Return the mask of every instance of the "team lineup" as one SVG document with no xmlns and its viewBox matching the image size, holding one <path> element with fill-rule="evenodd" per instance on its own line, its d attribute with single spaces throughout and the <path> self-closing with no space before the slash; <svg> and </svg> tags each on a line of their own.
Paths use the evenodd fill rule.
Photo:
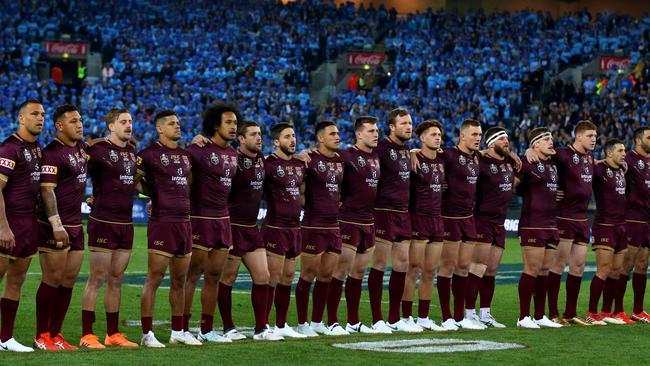
<svg viewBox="0 0 650 366">
<path fill-rule="evenodd" d="M 573 144 L 555 148 L 551 129 L 540 127 L 530 131 L 528 151 L 520 158 L 511 151 L 508 130 L 496 126 L 483 131 L 479 122 L 468 118 L 461 124 L 457 147 L 441 147 L 445 126 L 433 119 L 414 125 L 409 111 L 400 107 L 389 112 L 385 121 L 388 135 L 380 140 L 380 119 L 365 115 L 354 120 L 354 145 L 343 150 L 337 124 L 327 120 L 313 127 L 317 149 L 299 152 L 293 126 L 284 122 L 270 128 L 275 151 L 266 158 L 262 153 L 262 129 L 256 122 L 244 120 L 235 106 L 217 102 L 204 111 L 202 131 L 187 148 L 180 147 L 181 122 L 173 110 L 164 110 L 151 117 L 159 140 L 137 153 L 132 138 L 132 117 L 128 110 L 113 108 L 105 115 L 109 136 L 83 142 L 83 120 L 77 107 L 68 104 L 57 107 L 52 116 L 58 137 L 42 149 L 37 140 L 45 124 L 46 109 L 38 100 L 29 100 L 19 106 L 18 130 L 0 145 L 0 277 L 6 280 L 0 304 L 0 346 L 4 351 L 33 352 L 14 338 L 13 330 L 22 286 L 32 259 L 37 253 L 42 274 L 36 297 L 34 348 L 50 351 L 78 349 L 60 334 L 84 257 L 85 234 L 80 207 L 84 199 L 92 209 L 87 223 L 90 272 L 83 294 L 81 347 L 97 349 L 108 346 L 165 348 L 154 333 L 155 296 L 169 268 L 171 317 L 170 344 L 229 343 L 247 338 L 235 326 L 232 315 L 232 291 L 242 261 L 253 279 L 250 294 L 255 326 L 253 340 L 260 341 L 370 333 L 476 330 L 505 327 L 491 313 L 496 275 L 506 243 L 505 219 L 514 193 L 523 197 L 519 229 L 524 268 L 518 284 L 520 312 L 516 327 L 529 329 L 650 322 L 643 308 L 650 247 L 650 127 L 639 127 L 634 133 L 634 147 L 612 138 L 602 145 L 602 161 L 594 159 L 598 129 L 591 121 L 580 121 L 575 127 Z M 132 206 L 136 193 L 152 199 L 147 230 L 148 266 L 140 304 L 142 335 L 139 345 L 119 331 L 120 294 L 133 243 Z M 589 288 L 589 306 L 584 316 L 578 316 L 578 299 L 589 245 L 595 253 L 597 270 Z M 93 330 L 98 294 L 105 285 L 106 334 L 102 343 Z M 195 290 L 202 277 L 200 329 L 195 335 L 188 329 Z M 365 274 L 373 323 L 363 325 L 358 314 Z M 287 322 L 295 275 L 299 275 L 294 294 L 298 324 L 292 328 Z M 568 265 L 565 312 L 561 313 L 558 306 L 562 275 Z M 631 277 L 634 308 L 627 314 L 623 301 Z M 441 314 L 429 316 L 435 281 Z M 382 309 L 385 273 L 390 266 L 387 313 Z M 338 312 L 344 291 L 347 314 L 346 324 L 339 323 Z M 593 193 L 597 207 L 591 226 L 586 213 Z M 259 229 L 257 218 L 263 198 L 268 211 Z M 224 332 L 214 329 L 213 318 L 218 306 Z M 87 178 L 92 181 L 93 195 L 85 199 Z M 416 139 L 420 148 L 410 150 L 407 142 Z M 275 325 L 270 327 L 269 316 L 275 309 Z M 414 315 L 416 286 L 418 303 Z"/>
</svg>

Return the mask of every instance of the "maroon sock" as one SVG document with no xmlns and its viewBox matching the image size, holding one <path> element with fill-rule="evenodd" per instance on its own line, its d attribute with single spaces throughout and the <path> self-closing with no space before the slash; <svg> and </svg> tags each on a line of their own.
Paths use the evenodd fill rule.
<svg viewBox="0 0 650 366">
<path fill-rule="evenodd" d="M 269 325 L 269 319 L 273 305 L 274 301 L 276 287 L 269 285 L 267 285 L 267 290 L 266 305 L 266 319 L 265 323 Z"/>
<path fill-rule="evenodd" d="M 606 313 L 612 313 L 612 307 L 613 303 L 616 284 L 617 279 L 614 279 L 609 276 L 605 282 L 605 285 L 603 289 L 603 302 L 601 312 Z"/>
<path fill-rule="evenodd" d="M 284 327 L 287 321 L 287 316 L 291 298 L 291 286 L 281 285 L 283 284 L 278 284 L 276 288 L 275 302 L 276 314 L 276 326 L 280 327 Z"/>
<path fill-rule="evenodd" d="M 624 304 L 623 306 L 624 297 L 627 287 L 627 283 L 629 279 L 629 276 L 625 274 L 621 274 L 619 278 L 616 283 L 616 287 L 614 291 L 615 307 L 614 313 L 624 312 Z"/>
<path fill-rule="evenodd" d="M 232 287 L 224 284 L 220 282 L 218 288 L 218 295 L 217 300 L 220 314 L 222 319 L 224 330 L 228 330 L 234 327 L 234 323 L 232 319 Z"/>
<path fill-rule="evenodd" d="M 107 333 L 109 337 L 117 333 L 119 333 L 119 325 L 118 327 L 119 319 L 119 312 L 106 312 L 107 329 Z"/>
<path fill-rule="evenodd" d="M 3 297 L 0 301 L 0 341 L 5 342 L 12 338 L 13 336 L 14 325 L 17 311 L 19 305 L 19 301 L 8 299 Z"/>
<path fill-rule="evenodd" d="M 266 326 L 267 320 L 266 311 L 267 291 L 268 285 L 261 285 L 253 284 L 251 292 L 251 300 L 255 318 L 255 331 L 257 332 L 263 330 Z"/>
<path fill-rule="evenodd" d="M 57 288 L 49 285 L 43 282 L 41 282 L 36 294 L 36 338 L 40 337 L 40 334 L 47 332 L 49 328 L 50 320 L 51 308 L 56 296 Z"/>
<path fill-rule="evenodd" d="M 401 272 L 392 270 L 389 281 L 389 304 L 388 321 L 390 324 L 394 324 L 400 320 L 400 310 L 401 300 L 403 295 L 406 275 L 406 272 Z"/>
<path fill-rule="evenodd" d="M 538 275 L 535 280 L 535 286 L 534 293 L 535 291 L 534 310 L 534 316 L 536 320 L 540 319 L 544 316 L 545 312 L 547 284 L 547 276 Z"/>
<path fill-rule="evenodd" d="M 384 272 L 371 268 L 368 278 L 368 286 L 369 298 L 371 307 L 372 319 L 372 325 L 379 321 L 383 320 L 382 307 L 382 303 L 383 281 Z"/>
<path fill-rule="evenodd" d="M 582 277 L 575 276 L 568 274 L 566 282 L 566 286 L 567 298 L 564 316 L 565 319 L 569 319 L 573 318 L 577 316 L 577 303 L 581 285 Z"/>
<path fill-rule="evenodd" d="M 89 334 L 93 334 L 93 324 L 95 321 L 95 313 L 94 311 L 82 310 L 82 337 Z"/>
<path fill-rule="evenodd" d="M 49 326 L 50 335 L 53 337 L 57 336 L 61 331 L 62 326 L 69 307 L 72 296 L 73 289 L 68 287 L 60 286 L 57 290 L 56 296 L 52 307 L 50 319 L 50 328 Z"/>
<path fill-rule="evenodd" d="M 601 279 L 597 276 L 594 276 L 591 282 L 590 287 L 589 308 L 589 312 L 594 313 L 598 313 L 598 304 L 601 295 L 606 284 L 606 281 Z"/>
<path fill-rule="evenodd" d="M 454 274 L 452 278 L 452 291 L 454 299 L 454 320 L 458 322 L 463 320 L 465 316 L 465 297 L 467 278 L 466 276 L 459 276 Z"/>
<path fill-rule="evenodd" d="M 519 320 L 524 318 L 530 316 L 530 305 L 536 281 L 535 277 L 529 275 L 525 273 L 522 273 L 518 284 L 518 290 L 520 305 L 520 313 Z"/>
<path fill-rule="evenodd" d="M 559 312 L 558 301 L 560 288 L 561 284 L 562 274 L 557 274 L 553 272 L 549 272 L 547 280 L 547 290 L 549 313 L 549 318 L 552 319 L 559 316 Z"/>
<path fill-rule="evenodd" d="M 647 279 L 647 274 L 643 274 L 633 273 L 632 283 L 634 295 L 634 303 L 633 312 L 636 314 L 643 312 L 644 308 L 643 304 L 644 302 L 644 296 L 646 287 Z"/>
<path fill-rule="evenodd" d="M 347 313 L 348 323 L 352 325 L 359 323 L 359 307 L 361 294 L 361 290 L 362 280 L 353 278 L 348 275 L 345 285 L 345 290 L 347 309 Z"/>
<path fill-rule="evenodd" d="M 336 278 L 333 278 L 330 283 L 328 291 L 327 302 L 328 326 L 338 322 L 338 309 L 342 293 L 343 281 Z"/>
<path fill-rule="evenodd" d="M 184 314 L 183 317 L 183 330 L 185 331 L 189 331 L 189 321 L 191 317 L 191 313 L 189 314 Z"/>
<path fill-rule="evenodd" d="M 141 317 L 141 322 L 142 330 L 143 334 L 147 334 L 150 331 L 152 331 L 153 322 L 153 318 L 151 317 Z"/>
<path fill-rule="evenodd" d="M 214 316 L 211 314 L 201 314 L 201 333 L 203 334 L 207 334 L 211 332 L 214 328 Z"/>
<path fill-rule="evenodd" d="M 430 300 L 419 300 L 418 303 L 418 317 L 421 318 L 426 318 L 429 316 L 430 304 Z"/>
<path fill-rule="evenodd" d="M 437 290 L 439 297 L 443 322 L 451 318 L 450 301 L 451 282 L 451 278 L 438 275 L 437 278 Z"/>
<path fill-rule="evenodd" d="M 402 312 L 402 317 L 405 318 L 412 316 L 413 310 L 413 301 L 408 301 L 402 300 L 401 304 Z"/>
<path fill-rule="evenodd" d="M 318 323 L 322 322 L 325 308 L 327 301 L 328 294 L 329 282 L 322 282 L 317 280 L 314 287 L 313 291 L 312 308 L 312 321 Z"/>
<path fill-rule="evenodd" d="M 308 321 L 308 316 L 309 296 L 311 288 L 311 283 L 304 280 L 300 278 L 296 286 L 295 291 L 295 297 L 297 313 L 298 323 L 303 324 Z"/>
<path fill-rule="evenodd" d="M 482 278 L 477 276 L 473 273 L 469 273 L 467 280 L 467 286 L 465 304 L 466 309 L 476 309 L 476 300 L 478 296 L 479 290 L 482 280 Z"/>
<path fill-rule="evenodd" d="M 494 293 L 495 289 L 495 276 L 488 276 L 484 275 L 482 279 L 479 287 L 480 301 L 480 308 L 490 308 Z"/>
<path fill-rule="evenodd" d="M 180 315 L 176 316 L 172 315 L 171 320 L 171 325 L 172 331 L 183 331 L 183 315 Z"/>
</svg>

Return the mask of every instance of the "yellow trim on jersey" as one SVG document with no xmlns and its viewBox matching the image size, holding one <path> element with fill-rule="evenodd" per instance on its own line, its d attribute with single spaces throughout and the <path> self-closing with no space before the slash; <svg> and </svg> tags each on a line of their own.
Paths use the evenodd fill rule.
<svg viewBox="0 0 650 366">
<path fill-rule="evenodd" d="M 556 219 L 558 219 L 570 221 L 585 222 L 589 220 L 587 218 L 583 219 L 576 219 L 568 218 L 557 216 L 556 215 Z"/>
<path fill-rule="evenodd" d="M 196 216 L 194 216 L 190 215 L 190 219 L 194 219 L 213 220 L 223 220 L 231 218 L 229 217 L 231 216 L 215 217 Z"/>
<path fill-rule="evenodd" d="M 154 254 L 159 255 L 170 258 L 174 257 L 174 255 L 166 252 L 154 249 L 148 249 L 148 253 L 150 254 Z"/>
<path fill-rule="evenodd" d="M 89 219 L 93 219 L 92 220 L 104 223 L 122 225 L 131 225 L 134 223 L 132 222 L 119 222 L 104 220 L 98 219 L 94 217 L 89 215 Z"/>
<path fill-rule="evenodd" d="M 411 241 L 411 245 L 424 245 L 428 244 L 428 240 L 424 240 L 414 239 L 412 240 Z"/>
<path fill-rule="evenodd" d="M 625 220 L 626 224 L 627 222 L 632 223 L 647 224 L 649 223 L 644 221 L 630 220 Z"/>
<path fill-rule="evenodd" d="M 615 251 L 612 247 L 604 245 L 593 245 L 592 248 L 592 250 L 600 250 Z"/>
<path fill-rule="evenodd" d="M 401 213 L 408 213 L 408 210 L 399 210 L 384 208 L 374 208 L 375 211 L 385 211 Z"/>
<path fill-rule="evenodd" d="M 210 252 L 214 249 L 212 248 L 210 248 L 196 244 L 192 244 L 192 249 L 195 249 L 200 250 L 206 252 Z"/>
<path fill-rule="evenodd" d="M 557 228 L 543 227 L 519 227 L 520 231 L 521 229 L 528 230 L 553 230 L 557 231 L 558 230 Z"/>
<path fill-rule="evenodd" d="M 257 224 L 253 224 L 249 225 L 234 223 L 231 222 L 231 226 L 244 227 L 248 228 L 252 228 L 257 227 Z"/>
<path fill-rule="evenodd" d="M 472 215 L 471 215 L 463 217 L 457 217 L 445 216 L 441 215 L 440 217 L 447 219 L 457 220 L 461 220 L 471 218 L 474 216 Z"/>
<path fill-rule="evenodd" d="M 51 187 L 55 188 L 57 187 L 57 183 L 40 183 L 40 186 L 43 187 Z"/>
<path fill-rule="evenodd" d="M 378 244 L 388 245 L 392 245 L 393 243 L 385 239 L 375 236 L 375 243 Z"/>
<path fill-rule="evenodd" d="M 279 258 L 285 258 L 286 260 L 286 255 L 282 255 L 275 253 L 272 252 L 268 250 L 267 249 L 266 254 L 267 256 L 271 256 Z"/>
<path fill-rule="evenodd" d="M 0 174 L 0 180 L 5 181 L 3 182 L 7 183 L 9 179 L 9 177 L 3 174 Z"/>
<path fill-rule="evenodd" d="M 66 252 L 70 250 L 70 246 L 64 248 L 58 249 L 47 247 L 43 247 L 39 246 L 37 250 L 41 253 L 57 253 Z"/>
<path fill-rule="evenodd" d="M 307 226 L 301 225 L 301 230 L 302 228 L 311 229 L 328 230 L 338 230 L 339 228 L 338 226 L 334 227 L 319 227 Z"/>
<path fill-rule="evenodd" d="M 17 258 L 17 257 L 7 254 L 3 253 L 0 253 L 0 258 L 6 258 L 10 260 L 16 260 Z"/>
<path fill-rule="evenodd" d="M 262 226 L 265 226 L 269 228 L 276 229 L 300 229 L 300 226 L 294 227 L 281 227 L 269 225 L 267 225 L 266 224 Z"/>
<path fill-rule="evenodd" d="M 339 223 L 343 222 L 343 223 L 355 225 L 360 226 L 374 226 L 374 223 L 364 223 L 352 222 L 343 220 L 339 220 Z"/>
<path fill-rule="evenodd" d="M 342 243 L 342 247 L 346 247 L 350 249 L 352 249 L 356 251 L 357 249 L 358 248 L 353 245 L 346 243 Z"/>
<path fill-rule="evenodd" d="M 106 248 L 93 246 L 93 245 L 89 243 L 88 246 L 88 250 L 92 252 L 113 253 L 113 250 Z"/>
<path fill-rule="evenodd" d="M 325 252 L 323 252 L 316 254 L 304 252 L 301 252 L 301 255 L 309 257 L 316 257 L 320 256 Z"/>
</svg>

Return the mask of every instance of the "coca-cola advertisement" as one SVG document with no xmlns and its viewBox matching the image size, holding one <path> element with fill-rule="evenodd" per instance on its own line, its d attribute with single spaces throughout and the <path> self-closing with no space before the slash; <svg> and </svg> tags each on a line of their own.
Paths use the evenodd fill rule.
<svg viewBox="0 0 650 366">
<path fill-rule="evenodd" d="M 601 59 L 600 66 L 601 70 L 606 71 L 614 69 L 619 70 L 625 69 L 629 69 L 631 64 L 631 59 L 628 57 L 602 57 Z"/>
<path fill-rule="evenodd" d="M 384 63 L 387 58 L 387 55 L 383 53 L 373 53 L 368 52 L 364 53 L 348 53 L 347 58 L 348 65 L 353 66 L 362 66 L 367 65 L 376 67 Z"/>
<path fill-rule="evenodd" d="M 46 49 L 48 56 L 61 56 L 66 55 L 70 57 L 82 57 L 86 56 L 87 50 L 87 44 L 82 42 L 70 42 L 50 41 L 46 41 Z"/>
</svg>

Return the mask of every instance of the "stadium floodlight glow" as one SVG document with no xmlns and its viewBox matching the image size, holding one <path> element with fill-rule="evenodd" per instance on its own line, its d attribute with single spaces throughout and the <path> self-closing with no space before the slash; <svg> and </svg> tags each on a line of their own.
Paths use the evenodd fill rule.
<svg viewBox="0 0 650 366">
<path fill-rule="evenodd" d="M 369 64 L 365 64 L 364 67 L 365 70 L 369 70 L 370 69 L 370 65 Z"/>
</svg>

